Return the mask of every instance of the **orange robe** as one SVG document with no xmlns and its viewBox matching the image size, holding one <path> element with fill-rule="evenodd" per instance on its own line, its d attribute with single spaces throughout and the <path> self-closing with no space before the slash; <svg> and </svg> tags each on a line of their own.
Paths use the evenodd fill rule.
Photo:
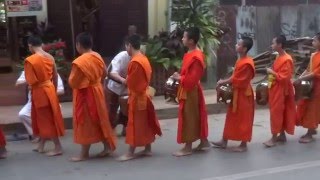
<svg viewBox="0 0 320 180">
<path fill-rule="evenodd" d="M 155 135 L 161 136 L 162 134 L 158 120 L 156 116 L 154 107 L 152 102 L 150 98 L 147 94 L 147 89 L 149 85 L 151 77 L 152 71 L 149 61 L 143 54 L 139 53 L 133 57 L 128 66 L 127 85 L 129 91 L 128 108 L 128 122 L 126 130 L 126 143 L 134 147 L 145 146 L 152 143 L 155 139 Z"/>
<path fill-rule="evenodd" d="M 271 83 L 271 87 L 269 89 L 269 100 L 270 112 L 271 130 L 272 134 L 276 134 L 285 131 L 289 134 L 294 134 L 295 125 L 296 119 L 296 109 L 294 93 L 294 88 L 291 80 L 294 70 L 294 66 L 292 58 L 289 54 L 287 54 L 277 57 L 272 68 L 275 71 L 276 75 Z"/>
<path fill-rule="evenodd" d="M 5 147 L 6 146 L 6 142 L 5 137 L 3 133 L 2 129 L 0 129 L 0 148 Z"/>
<path fill-rule="evenodd" d="M 182 143 L 191 143 L 200 139 L 206 139 L 208 136 L 208 124 L 206 107 L 202 89 L 200 81 L 204 73 L 205 68 L 204 55 L 200 50 L 194 50 L 194 51 L 186 53 L 183 58 L 183 62 L 180 74 L 181 76 L 180 85 L 178 90 L 179 108 L 178 121 L 177 142 L 181 144 Z"/>
<path fill-rule="evenodd" d="M 320 108 L 319 110 L 320 104 L 320 52 L 315 52 L 311 57 L 310 65 L 309 66 L 308 71 L 314 73 L 314 78 L 312 79 L 313 83 L 312 97 L 311 99 L 301 100 L 298 102 L 297 125 L 306 128 L 311 129 L 315 129 L 317 128 L 320 121 Z"/>
<path fill-rule="evenodd" d="M 239 141 L 250 142 L 252 138 L 252 131 L 254 119 L 254 95 L 253 90 L 251 85 L 251 81 L 255 75 L 255 69 L 253 59 L 250 57 L 245 57 L 237 60 L 234 72 L 231 78 L 231 81 L 233 89 L 233 99 L 231 104 L 229 105 L 227 113 L 223 136 L 224 139 L 229 140 Z"/>
<path fill-rule="evenodd" d="M 115 150 L 116 146 L 116 138 L 108 118 L 108 112 L 105 100 L 105 96 L 104 91 L 102 84 L 103 77 L 105 73 L 105 64 L 103 60 L 99 54 L 95 52 L 87 53 L 82 55 L 73 61 L 71 73 L 69 78 L 69 82 L 70 86 L 73 90 L 73 113 L 74 139 L 75 143 L 85 145 L 106 141 L 109 143 L 111 150 Z"/>
<path fill-rule="evenodd" d="M 24 67 L 25 69 L 25 74 L 27 83 L 32 87 L 31 94 L 32 92 L 32 105 L 31 112 L 32 124 L 34 135 L 39 136 L 42 138 L 55 138 L 64 135 L 64 124 L 57 94 L 54 86 L 52 82 L 54 66 L 54 61 L 42 56 L 35 54 L 26 59 Z"/>
</svg>

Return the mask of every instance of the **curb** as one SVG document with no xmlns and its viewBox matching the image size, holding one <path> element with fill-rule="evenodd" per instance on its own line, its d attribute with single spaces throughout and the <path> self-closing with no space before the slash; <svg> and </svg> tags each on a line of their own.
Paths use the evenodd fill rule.
<svg viewBox="0 0 320 180">
<path fill-rule="evenodd" d="M 156 109 L 156 113 L 159 120 L 173 119 L 178 117 L 178 104 L 176 107 L 172 108 L 160 109 Z M 214 103 L 216 104 L 207 104 L 206 106 L 208 114 L 208 115 L 217 114 L 226 113 L 227 109 L 227 105 L 225 104 L 220 104 Z M 15 124 L 11 124 L 3 125 L 2 128 L 5 132 L 24 132 L 26 131 L 22 123 L 13 123 Z M 72 117 L 64 117 L 65 128 L 68 129 L 72 129 L 73 124 L 72 119 Z M 260 109 L 265 109 L 268 107 L 266 106 L 262 106 L 256 105 L 255 108 L 255 110 Z"/>
</svg>

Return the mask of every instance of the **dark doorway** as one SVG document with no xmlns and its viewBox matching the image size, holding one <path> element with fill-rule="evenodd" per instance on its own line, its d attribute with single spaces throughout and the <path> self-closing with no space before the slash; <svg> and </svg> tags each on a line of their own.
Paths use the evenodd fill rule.
<svg viewBox="0 0 320 180">
<path fill-rule="evenodd" d="M 120 51 L 123 44 L 124 38 L 127 34 L 129 25 L 136 25 L 138 29 L 138 34 L 145 36 L 147 35 L 148 27 L 148 0 L 110 0 L 106 1 L 102 0 L 100 6 L 99 29 L 99 47 L 98 49 L 102 56 L 107 57 L 111 57 Z"/>
</svg>

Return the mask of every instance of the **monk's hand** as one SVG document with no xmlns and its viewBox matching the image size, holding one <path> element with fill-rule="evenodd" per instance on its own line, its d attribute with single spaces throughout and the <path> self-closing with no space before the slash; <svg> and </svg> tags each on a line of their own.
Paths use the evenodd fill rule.
<svg viewBox="0 0 320 180">
<path fill-rule="evenodd" d="M 300 78 L 296 79 L 293 83 L 293 84 L 297 85 L 301 83 L 301 79 Z"/>
<path fill-rule="evenodd" d="M 176 80 L 180 80 L 181 78 L 180 74 L 176 72 L 172 75 L 172 78 Z"/>
<path fill-rule="evenodd" d="M 30 86 L 28 86 L 28 90 L 31 90 L 33 88 Z"/>
<path fill-rule="evenodd" d="M 220 86 L 225 84 L 225 81 L 221 79 L 217 82 L 217 86 Z"/>
<path fill-rule="evenodd" d="M 275 74 L 275 72 L 270 68 L 266 68 L 267 73 L 270 74 Z"/>
<path fill-rule="evenodd" d="M 124 79 L 120 82 L 124 85 L 127 85 L 127 81 L 128 80 Z"/>
</svg>

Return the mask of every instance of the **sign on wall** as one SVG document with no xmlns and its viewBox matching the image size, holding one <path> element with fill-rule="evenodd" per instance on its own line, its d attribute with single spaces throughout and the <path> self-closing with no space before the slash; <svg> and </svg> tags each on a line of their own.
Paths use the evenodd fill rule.
<svg viewBox="0 0 320 180">
<path fill-rule="evenodd" d="M 42 0 L 6 0 L 6 5 L 8 14 L 10 12 L 20 12 L 37 11 L 42 11 L 43 9 L 43 5 Z"/>
</svg>

